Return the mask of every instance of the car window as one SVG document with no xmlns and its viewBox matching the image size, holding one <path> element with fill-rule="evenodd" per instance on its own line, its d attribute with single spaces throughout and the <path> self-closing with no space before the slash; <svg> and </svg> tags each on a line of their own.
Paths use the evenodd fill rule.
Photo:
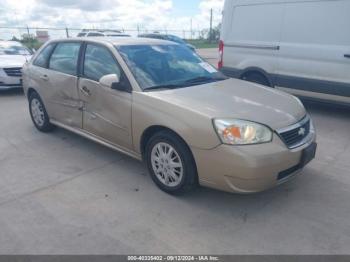
<svg viewBox="0 0 350 262">
<path fill-rule="evenodd" d="M 90 37 L 103 36 L 105 35 L 101 33 L 90 33 L 89 32 L 88 37 Z"/>
<path fill-rule="evenodd" d="M 176 36 L 172 35 L 167 35 L 166 39 L 170 41 L 171 41 L 182 44 L 186 44 L 184 40 Z"/>
<path fill-rule="evenodd" d="M 110 51 L 106 48 L 101 46 L 96 45 L 88 44 L 86 48 L 83 73 L 85 77 L 95 81 L 99 81 L 101 77 L 111 74 L 117 74 L 120 78 L 121 72 L 119 67 Z"/>
<path fill-rule="evenodd" d="M 48 60 L 51 53 L 55 45 L 56 44 L 50 44 L 44 48 L 35 59 L 33 63 L 35 65 L 41 67 L 47 68 L 48 64 Z"/>
<path fill-rule="evenodd" d="M 77 66 L 80 47 L 80 43 L 75 43 L 71 42 L 73 43 L 59 43 L 56 47 L 51 57 L 49 64 L 49 68 L 60 72 L 72 75 L 76 75 L 77 73 Z"/>
</svg>

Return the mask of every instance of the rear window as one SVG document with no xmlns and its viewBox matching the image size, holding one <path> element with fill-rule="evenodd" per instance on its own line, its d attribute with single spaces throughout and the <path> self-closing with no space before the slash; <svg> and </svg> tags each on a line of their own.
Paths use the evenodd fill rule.
<svg viewBox="0 0 350 262">
<path fill-rule="evenodd" d="M 44 67 L 42 68 L 47 68 L 48 66 L 48 61 L 49 57 L 52 52 L 53 48 L 54 48 L 55 44 L 50 44 L 44 48 L 39 54 L 36 58 L 33 63 L 35 66 Z"/>
</svg>

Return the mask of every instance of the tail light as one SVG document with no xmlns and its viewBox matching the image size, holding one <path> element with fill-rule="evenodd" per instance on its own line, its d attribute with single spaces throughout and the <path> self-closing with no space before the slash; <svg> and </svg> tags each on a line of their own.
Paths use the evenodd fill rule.
<svg viewBox="0 0 350 262">
<path fill-rule="evenodd" d="M 221 69 L 223 66 L 223 61 L 224 47 L 224 43 L 221 39 L 220 41 L 219 44 L 219 58 L 218 69 Z"/>
</svg>

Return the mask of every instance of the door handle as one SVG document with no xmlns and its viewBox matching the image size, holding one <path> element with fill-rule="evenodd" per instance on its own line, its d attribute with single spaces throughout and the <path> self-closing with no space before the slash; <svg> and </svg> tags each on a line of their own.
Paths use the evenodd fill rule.
<svg viewBox="0 0 350 262">
<path fill-rule="evenodd" d="M 345 59 L 346 58 L 350 58 L 350 54 L 344 54 Z"/>
<path fill-rule="evenodd" d="M 91 96 L 91 92 L 86 86 L 82 86 L 80 89 L 82 93 L 86 96 Z"/>
<path fill-rule="evenodd" d="M 40 75 L 40 79 L 45 80 L 43 81 L 48 81 L 49 79 L 50 78 L 46 75 L 42 75 L 41 77 Z"/>
</svg>

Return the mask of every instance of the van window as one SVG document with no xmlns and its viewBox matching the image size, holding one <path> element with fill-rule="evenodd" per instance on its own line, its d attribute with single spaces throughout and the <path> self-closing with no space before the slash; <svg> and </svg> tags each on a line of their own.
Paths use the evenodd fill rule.
<svg viewBox="0 0 350 262">
<path fill-rule="evenodd" d="M 87 78 L 95 81 L 99 81 L 101 77 L 111 74 L 116 74 L 121 78 L 121 73 L 120 69 L 110 51 L 104 47 L 96 45 L 88 44 L 86 48 L 84 64 L 83 75 Z"/>
<path fill-rule="evenodd" d="M 280 35 L 283 11 L 283 6 L 275 4 L 266 4 L 262 5 L 237 6 L 234 10 L 233 17 L 232 30 L 228 40 L 230 41 L 246 43 L 257 42 L 278 42 L 280 39 Z"/>
<path fill-rule="evenodd" d="M 76 75 L 77 73 L 77 66 L 80 47 L 80 43 L 76 43 L 70 42 L 72 43 L 59 43 L 56 47 L 51 57 L 49 65 L 49 68 L 60 72 L 72 75 Z"/>
<path fill-rule="evenodd" d="M 50 44 L 44 48 L 38 55 L 34 61 L 33 64 L 40 67 L 47 68 L 48 64 L 48 60 L 51 53 L 55 45 L 56 44 Z"/>
<path fill-rule="evenodd" d="M 326 45 L 350 45 L 350 1 L 324 1 L 320 2 L 310 2 L 286 4 L 285 11 L 284 26 L 282 32 L 282 41 L 289 43 L 304 43 Z"/>
</svg>

